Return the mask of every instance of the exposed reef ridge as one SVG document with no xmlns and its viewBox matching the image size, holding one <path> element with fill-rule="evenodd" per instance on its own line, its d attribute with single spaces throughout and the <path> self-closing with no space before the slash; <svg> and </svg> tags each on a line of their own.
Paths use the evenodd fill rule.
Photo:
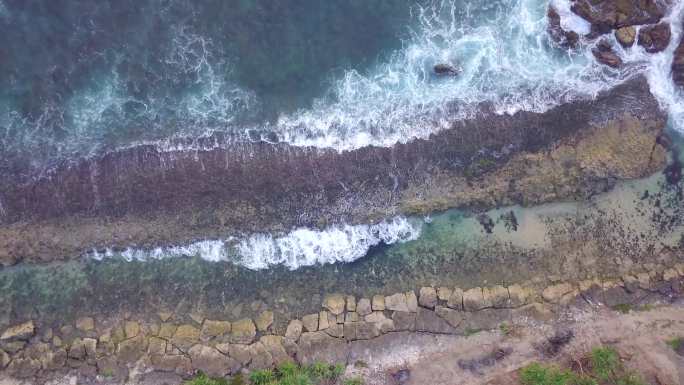
<svg viewBox="0 0 684 385">
<path fill-rule="evenodd" d="M 346 152 L 263 142 L 237 143 L 206 151 L 162 151 L 155 146 L 144 145 L 59 166 L 48 176 L 22 181 L 20 170 L 0 178 L 0 264 L 9 265 L 22 261 L 45 261 L 77 256 L 92 248 L 137 246 L 141 247 L 184 242 L 194 239 L 225 236 L 235 232 L 285 231 L 296 226 L 320 227 L 333 223 L 369 223 L 393 214 L 419 215 L 455 207 L 490 207 L 513 204 L 528 205 L 562 199 L 581 199 L 609 189 L 618 180 L 648 176 L 665 166 L 667 141 L 662 137 L 666 119 L 643 77 L 636 77 L 590 100 L 581 100 L 561 105 L 543 113 L 519 112 L 511 116 L 493 114 L 485 105 L 477 119 L 454 122 L 449 130 L 388 148 L 368 147 Z"/>
</svg>

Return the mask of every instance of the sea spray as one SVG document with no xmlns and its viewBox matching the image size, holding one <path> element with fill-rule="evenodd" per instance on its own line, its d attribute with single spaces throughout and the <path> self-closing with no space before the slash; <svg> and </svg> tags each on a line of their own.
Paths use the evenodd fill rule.
<svg viewBox="0 0 684 385">
<path fill-rule="evenodd" d="M 148 249 L 128 248 L 116 251 L 112 249 L 94 250 L 85 256 L 98 260 L 113 258 L 121 258 L 127 261 L 144 261 L 152 259 L 159 259 L 185 257 L 199 257 L 208 261 L 217 262 L 222 261 L 235 263 L 253 270 L 265 269 L 277 265 L 282 265 L 292 270 L 305 266 L 343 262 L 352 262 L 366 255 L 370 248 L 383 243 L 388 245 L 416 240 L 421 232 L 421 221 L 398 217 L 371 225 L 336 225 L 320 230 L 299 228 L 283 235 L 256 234 L 233 237 L 223 240 L 204 240 L 181 246 L 171 246 Z"/>
</svg>

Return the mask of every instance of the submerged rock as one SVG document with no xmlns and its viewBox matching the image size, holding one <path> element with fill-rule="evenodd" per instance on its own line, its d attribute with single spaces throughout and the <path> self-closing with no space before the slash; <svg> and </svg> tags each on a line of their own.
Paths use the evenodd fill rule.
<svg viewBox="0 0 684 385">
<path fill-rule="evenodd" d="M 613 68 L 618 68 L 622 66 L 622 60 L 613 50 L 609 42 L 604 39 L 598 43 L 596 47 L 592 51 L 592 52 L 597 61 L 605 65 L 609 66 Z"/>
<path fill-rule="evenodd" d="M 639 30 L 638 40 L 638 44 L 644 47 L 645 50 L 650 53 L 655 53 L 660 52 L 666 49 L 671 39 L 671 31 L 669 23 L 660 23 L 655 25 L 643 27 Z"/>
<path fill-rule="evenodd" d="M 441 64 L 436 64 L 433 68 L 434 73 L 441 76 L 456 76 L 460 74 L 462 72 L 461 69 L 453 65 L 444 63 L 439 63 Z"/>
</svg>

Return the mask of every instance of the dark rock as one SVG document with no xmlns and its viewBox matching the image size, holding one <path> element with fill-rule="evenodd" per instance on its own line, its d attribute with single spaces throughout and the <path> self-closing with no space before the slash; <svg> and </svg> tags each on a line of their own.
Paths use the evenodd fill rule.
<svg viewBox="0 0 684 385">
<path fill-rule="evenodd" d="M 564 330 L 562 331 L 557 331 L 554 335 L 550 337 L 547 341 L 542 347 L 543 352 L 548 355 L 552 357 L 558 354 L 574 337 L 574 332 L 571 330 Z"/>
<path fill-rule="evenodd" d="M 600 41 L 592 51 L 593 54 L 597 61 L 603 64 L 614 68 L 618 68 L 622 66 L 622 61 L 620 57 L 614 52 L 609 42 L 605 40 Z"/>
<path fill-rule="evenodd" d="M 575 48 L 579 41 L 579 35 L 573 31 L 565 31 L 561 26 L 561 20 L 560 16 L 552 6 L 549 6 L 547 13 L 548 23 L 547 30 L 553 41 L 560 46 L 564 48 Z"/>
<path fill-rule="evenodd" d="M 470 359 L 460 359 L 457 363 L 461 369 L 470 371 L 480 375 L 484 374 L 481 369 L 495 365 L 498 362 L 504 359 L 513 352 L 513 348 L 498 348 L 489 353 L 488 353 L 483 356 Z"/>
<path fill-rule="evenodd" d="M 461 73 L 461 69 L 457 67 L 450 64 L 440 63 L 441 64 L 436 64 L 433 68 L 434 73 L 441 76 L 456 76 L 460 74 Z"/>
<path fill-rule="evenodd" d="M 428 332 L 438 334 L 456 334 L 456 329 L 450 325 L 447 321 L 440 317 L 432 311 L 421 308 L 419 308 L 416 318 L 416 331 Z"/>
<path fill-rule="evenodd" d="M 401 385 L 405 384 L 409 381 L 410 377 L 410 370 L 406 369 L 401 369 L 391 375 L 396 384 Z"/>
<path fill-rule="evenodd" d="M 627 26 L 658 23 L 665 14 L 667 3 L 655 0 L 574 0 L 570 10 L 582 17 L 590 23 L 592 27 L 592 33 L 597 34 L 604 34 L 610 32 L 611 30 Z"/>
<path fill-rule="evenodd" d="M 660 23 L 655 25 L 643 27 L 639 30 L 638 40 L 638 44 L 644 47 L 645 50 L 650 53 L 655 53 L 660 52 L 666 49 L 671 39 L 671 31 L 669 23 Z"/>
<path fill-rule="evenodd" d="M 684 38 L 682 38 L 679 44 L 675 50 L 673 56 L 673 62 L 671 67 L 673 80 L 679 87 L 684 87 Z"/>
<path fill-rule="evenodd" d="M 344 339 L 334 338 L 322 332 L 306 332 L 301 335 L 299 342 L 299 349 L 297 359 L 301 364 L 308 365 L 318 362 L 326 362 L 345 363 L 347 358 L 348 346 Z"/>
<path fill-rule="evenodd" d="M 395 311 L 392 315 L 392 319 L 394 323 L 394 327 L 396 331 L 411 331 L 415 330 L 416 320 L 416 313 L 405 312 Z"/>
</svg>

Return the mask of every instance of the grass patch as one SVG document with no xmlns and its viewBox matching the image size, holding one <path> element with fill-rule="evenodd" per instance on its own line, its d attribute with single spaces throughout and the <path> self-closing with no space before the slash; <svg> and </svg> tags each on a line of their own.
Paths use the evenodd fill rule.
<svg viewBox="0 0 684 385">
<path fill-rule="evenodd" d="M 667 341 L 667 343 L 673 350 L 677 351 L 682 348 L 683 345 L 684 347 L 684 337 L 678 337 Z"/>
<path fill-rule="evenodd" d="M 584 360 L 587 366 L 579 371 L 561 368 L 551 365 L 543 365 L 539 363 L 533 363 L 520 370 L 520 380 L 523 385 L 646 385 L 638 374 L 629 371 L 625 369 L 616 351 L 609 347 L 598 347 L 593 349 Z"/>
<path fill-rule="evenodd" d="M 619 312 L 623 314 L 627 314 L 631 311 L 649 311 L 654 309 L 654 306 L 651 304 L 638 305 L 626 304 L 618 304 L 613 306 L 612 305 L 612 309 Z"/>
<path fill-rule="evenodd" d="M 464 335 L 465 337 L 469 337 L 477 334 L 483 331 L 481 330 L 483 329 L 470 328 L 466 328 L 464 331 Z"/>
<path fill-rule="evenodd" d="M 341 364 L 331 365 L 324 363 L 315 363 L 309 366 L 301 366 L 291 362 L 286 362 L 274 369 L 255 370 L 250 373 L 248 383 L 251 385 L 329 385 L 338 384 L 345 370 L 345 366 Z M 210 378 L 200 372 L 194 379 L 185 382 L 184 385 L 246 385 L 247 383 L 241 375 L 234 376 L 231 380 Z M 346 385 L 349 380 L 351 385 L 363 384 L 357 379 L 348 379 L 341 382 Z"/>
</svg>

